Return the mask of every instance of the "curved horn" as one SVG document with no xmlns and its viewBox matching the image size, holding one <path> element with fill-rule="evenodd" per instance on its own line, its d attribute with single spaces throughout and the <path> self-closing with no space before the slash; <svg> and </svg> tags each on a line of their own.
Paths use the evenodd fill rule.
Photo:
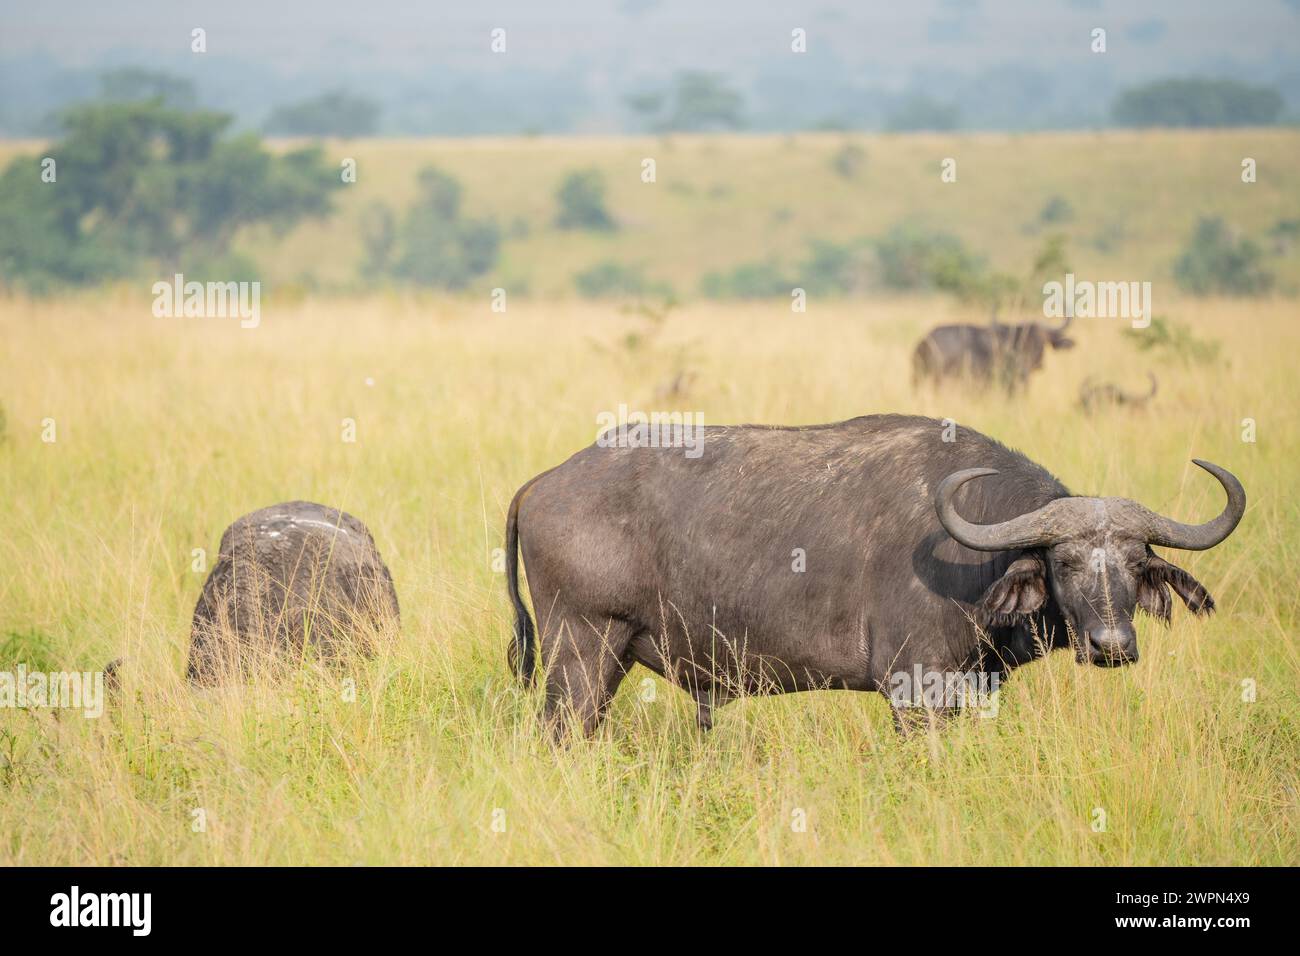
<svg viewBox="0 0 1300 956">
<path fill-rule="evenodd" d="M 1147 535 L 1149 544 L 1196 551 L 1212 548 L 1228 537 L 1242 518 L 1246 504 L 1246 495 L 1243 487 L 1236 477 L 1226 470 L 1212 463 L 1200 460 L 1192 460 L 1196 465 L 1212 474 L 1222 485 L 1227 495 L 1228 501 L 1222 513 L 1211 521 L 1198 525 L 1186 525 L 1151 512 Z"/>
<path fill-rule="evenodd" d="M 999 474 L 997 470 L 985 468 L 971 468 L 952 473 L 941 482 L 935 493 L 935 508 L 941 524 L 951 537 L 964 546 L 978 551 L 994 551 L 1043 546 L 1051 543 L 1055 537 L 1046 514 L 1046 506 L 997 524 L 979 525 L 968 522 L 957 513 L 953 499 L 960 486 L 974 478 Z"/>
<path fill-rule="evenodd" d="M 1146 401 L 1154 398 L 1157 393 L 1157 379 L 1153 372 L 1148 371 L 1148 376 L 1150 383 L 1150 392 L 1145 398 Z"/>
<path fill-rule="evenodd" d="M 1053 330 L 1059 334 L 1063 332 L 1071 325 L 1073 318 L 1073 309 L 1072 307 L 1065 310 L 1066 312 L 1063 323 L 1059 327 Z"/>
</svg>

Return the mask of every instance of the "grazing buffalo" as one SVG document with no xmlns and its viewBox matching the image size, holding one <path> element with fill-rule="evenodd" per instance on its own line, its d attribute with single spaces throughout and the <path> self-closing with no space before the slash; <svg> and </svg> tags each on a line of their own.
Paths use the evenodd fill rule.
<svg viewBox="0 0 1300 956">
<path fill-rule="evenodd" d="M 703 429 L 702 453 L 693 459 L 670 447 L 589 447 L 525 484 L 510 503 L 506 533 L 508 588 L 516 617 L 510 660 L 520 678 L 531 682 L 536 657 L 534 624 L 520 595 L 516 551 L 521 552 L 540 631 L 546 714 L 561 734 L 559 717 L 569 712 L 590 733 L 631 664 L 638 662 L 684 688 L 696 698 L 700 726 L 710 727 L 713 708 L 738 695 L 833 688 L 882 692 L 888 696 L 898 674 L 998 674 L 1056 647 L 1073 647 L 1078 661 L 1107 666 L 1136 661 L 1135 608 L 1168 620 L 1171 588 L 1195 614 L 1211 612 L 1214 602 L 1199 581 L 1153 552 L 1153 546 L 1202 551 L 1225 539 L 1243 515 L 1246 494 L 1235 477 L 1213 464 L 1196 462 L 1220 481 L 1229 499 L 1222 515 L 1203 525 L 1182 525 L 1128 499 L 1073 496 L 1049 471 L 992 439 L 965 428 L 954 436 L 936 419 L 880 414 L 810 427 L 712 426 Z M 923 707 L 923 716 L 949 709 L 941 702 Z M 901 728 L 904 708 L 908 702 L 892 699 Z"/>
<path fill-rule="evenodd" d="M 1125 392 L 1119 386 L 1109 383 L 1095 384 L 1091 378 L 1085 380 L 1080 389 L 1079 404 L 1085 413 L 1090 414 L 1107 408 L 1126 407 L 1132 409 L 1140 409 L 1153 399 L 1157 392 L 1157 380 L 1153 373 L 1148 372 L 1150 387 L 1146 394 L 1133 394 Z"/>
<path fill-rule="evenodd" d="M 995 323 L 985 326 L 962 324 L 941 326 L 931 330 L 916 347 L 913 356 L 913 387 L 928 381 L 936 384 L 945 380 L 965 378 L 983 384 L 998 384 L 1010 391 L 1024 387 L 1031 373 L 1041 368 L 1046 348 L 1069 349 L 1075 344 L 1065 333 L 1071 321 L 1069 316 L 1059 328 L 1050 328 L 1037 322 L 1010 325 Z"/>
<path fill-rule="evenodd" d="M 307 641 L 327 660 L 341 658 L 349 649 L 369 654 L 373 637 L 397 624 L 400 611 L 392 579 L 365 524 L 348 513 L 310 502 L 292 501 L 261 509 L 239 518 L 222 534 L 218 556 L 194 610 L 187 677 L 197 683 L 212 684 L 231 674 L 243 675 L 273 654 L 288 652 L 299 655 Z"/>
</svg>

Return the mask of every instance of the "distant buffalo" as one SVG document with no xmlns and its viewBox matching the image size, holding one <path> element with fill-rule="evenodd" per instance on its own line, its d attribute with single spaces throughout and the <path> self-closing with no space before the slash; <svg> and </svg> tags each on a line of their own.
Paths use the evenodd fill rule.
<svg viewBox="0 0 1300 956">
<path fill-rule="evenodd" d="M 274 653 L 300 655 L 309 642 L 324 659 L 338 659 L 348 652 L 371 653 L 374 636 L 397 625 L 400 610 L 392 579 L 365 524 L 348 513 L 310 502 L 294 501 L 268 507 L 241 517 L 222 534 L 218 558 L 205 584 L 194 612 L 187 675 L 192 682 L 211 684 L 230 674 L 244 674 Z"/>
<path fill-rule="evenodd" d="M 918 344 L 913 354 L 913 385 L 918 386 L 926 382 L 937 384 L 943 381 L 962 378 L 982 384 L 996 384 L 1013 392 L 1025 386 L 1031 373 L 1041 368 L 1046 349 L 1070 349 L 1075 344 L 1065 333 L 1071 321 L 1069 316 L 1059 328 L 1051 328 L 1037 322 L 1009 325 L 995 322 L 987 326 L 963 324 L 941 326 L 931 330 Z"/>
<path fill-rule="evenodd" d="M 1155 374 L 1148 372 L 1149 390 L 1146 394 L 1134 394 L 1123 391 L 1119 386 L 1109 383 L 1095 384 L 1090 377 L 1081 386 L 1079 396 L 1079 404 L 1084 412 L 1090 414 L 1107 408 L 1124 407 L 1136 410 L 1144 407 L 1157 395 L 1157 382 Z"/>
<path fill-rule="evenodd" d="M 1198 462 L 1228 493 L 1225 511 L 1204 525 L 1183 525 L 1124 498 L 1074 496 L 1044 468 L 986 436 L 964 428 L 949 442 L 941 422 L 921 417 L 881 415 L 810 427 L 707 426 L 699 458 L 670 447 L 589 447 L 522 486 L 509 506 L 506 533 L 508 589 L 516 617 L 510 660 L 521 679 L 532 681 L 538 637 L 520 594 L 516 552 L 521 552 L 540 632 L 546 716 L 559 731 L 566 713 L 591 733 L 628 669 L 637 662 L 686 689 L 696 699 L 699 725 L 710 727 L 714 708 L 739 695 L 831 688 L 881 692 L 889 696 L 901 728 L 911 724 L 909 703 L 893 695 L 901 675 L 999 674 L 1057 647 L 1073 647 L 1077 661 L 1107 666 L 1135 661 L 1139 657 L 1133 619 L 1137 608 L 1168 620 L 1171 588 L 1194 613 L 1208 614 L 1215 604 L 1201 583 L 1154 552 L 1153 546 L 1203 551 L 1226 539 L 1245 512 L 1245 493 L 1235 476 L 1212 464 Z M 924 716 L 956 709 L 947 698 L 925 701 Z"/>
</svg>

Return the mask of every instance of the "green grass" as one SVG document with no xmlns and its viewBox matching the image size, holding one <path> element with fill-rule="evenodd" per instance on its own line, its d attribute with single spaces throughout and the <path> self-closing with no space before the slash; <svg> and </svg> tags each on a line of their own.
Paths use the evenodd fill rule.
<svg viewBox="0 0 1300 956">
<path fill-rule="evenodd" d="M 1298 432 L 1295 306 L 1286 300 L 1167 302 L 1167 311 L 1199 336 L 1223 342 L 1218 364 L 1160 367 L 1161 391 L 1146 414 L 1083 416 L 1072 406 L 1078 382 L 1093 373 L 1133 385 L 1156 359 L 1133 349 L 1115 321 L 1080 322 L 1074 352 L 1054 354 L 1023 398 L 910 391 L 909 347 L 928 325 L 969 315 L 940 298 L 819 304 L 797 317 L 780 305 L 688 305 L 637 347 L 621 344 L 642 322 L 604 306 L 513 300 L 503 316 L 482 303 L 399 297 L 264 303 L 261 328 L 241 331 L 236 320 L 154 319 L 147 298 L 109 291 L 49 301 L 0 299 L 0 397 L 8 417 L 0 469 L 0 670 L 20 664 L 88 669 L 125 655 L 124 690 L 99 721 L 67 712 L 0 710 L 0 862 L 29 864 L 544 863 L 1296 864 L 1300 721 L 1296 573 L 1300 552 L 1294 477 Z M 1251 499 L 1244 523 L 1220 548 L 1177 558 L 1215 594 L 1220 613 L 1203 622 L 1178 609 L 1171 627 L 1140 623 L 1141 663 L 1115 672 L 1077 666 L 1066 654 L 1019 670 L 1003 689 L 996 719 L 965 718 L 941 737 L 896 738 L 882 697 L 830 692 L 743 701 L 721 710 L 714 733 L 697 735 L 687 696 L 639 668 L 629 677 L 598 737 L 557 750 L 545 742 L 537 694 L 520 691 L 504 666 L 510 623 L 502 576 L 491 569 L 509 499 L 521 482 L 593 440 L 599 410 L 660 407 L 653 394 L 683 363 L 700 374 L 691 392 L 671 405 L 703 411 L 708 422 L 818 423 L 881 410 L 949 416 L 1021 448 L 1078 491 L 1130 496 L 1182 520 L 1203 520 L 1221 507 L 1221 491 L 1187 460 L 1208 457 L 1239 474 Z M 404 614 L 399 642 L 340 676 L 305 667 L 287 679 L 195 692 L 181 680 L 190 618 L 204 576 L 189 570 L 194 547 L 214 556 L 222 529 L 243 512 L 298 496 L 346 508 L 369 524 L 394 575 Z M 341 418 L 357 420 L 357 443 L 340 441 Z M 57 442 L 40 441 L 42 419 L 56 419 Z M 1244 417 L 1257 421 L 1258 441 L 1240 441 Z M 357 681 L 357 701 L 343 700 L 341 677 Z M 1255 702 L 1241 700 L 1245 679 L 1259 687 Z M 1106 811 L 1106 831 L 1092 830 L 1096 807 Z"/>
</svg>

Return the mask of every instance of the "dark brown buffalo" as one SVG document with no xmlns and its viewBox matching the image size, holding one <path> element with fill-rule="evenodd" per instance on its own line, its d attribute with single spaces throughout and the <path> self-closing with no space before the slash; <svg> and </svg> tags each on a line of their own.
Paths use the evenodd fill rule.
<svg viewBox="0 0 1300 956">
<path fill-rule="evenodd" d="M 986 326 L 963 324 L 941 326 L 931 330 L 918 344 L 913 355 L 913 386 L 925 383 L 937 384 L 946 380 L 964 379 L 982 384 L 996 384 L 1012 392 L 1024 387 L 1031 373 L 1041 368 L 1046 349 L 1070 349 L 1075 344 L 1065 333 L 1071 320 L 1068 316 L 1060 328 L 1051 328 L 1037 322 L 1017 324 L 992 323 Z"/>
<path fill-rule="evenodd" d="M 697 701 L 700 726 L 711 726 L 712 708 L 740 694 L 835 688 L 884 692 L 899 671 L 1001 672 L 1053 648 L 1073 645 L 1078 661 L 1107 665 L 1136 661 L 1135 609 L 1168 619 L 1171 587 L 1194 613 L 1209 613 L 1214 602 L 1199 582 L 1155 553 L 1153 546 L 1202 550 L 1227 538 L 1243 514 L 1246 494 L 1234 476 L 1212 464 L 1197 463 L 1216 477 L 1229 495 L 1225 512 L 1204 526 L 1182 525 L 1123 498 L 1075 497 L 1045 469 L 986 436 L 964 429 L 948 442 L 941 421 L 885 414 L 812 427 L 716 426 L 705 428 L 702 455 L 689 459 L 677 448 L 589 447 L 522 486 L 508 508 L 506 540 L 509 593 L 517 617 L 510 658 L 520 678 L 531 681 L 536 657 L 534 625 L 520 595 L 516 551 L 521 551 L 540 631 L 547 717 L 559 727 L 566 712 L 592 732 L 628 668 L 637 662 L 688 690 Z"/>
<path fill-rule="evenodd" d="M 1134 394 L 1126 392 L 1118 386 L 1110 383 L 1094 383 L 1090 377 L 1080 387 L 1079 404 L 1084 413 L 1091 414 L 1105 409 L 1122 407 L 1135 410 L 1145 407 L 1157 394 L 1157 380 L 1153 373 L 1148 373 L 1150 386 L 1147 394 Z"/>
<path fill-rule="evenodd" d="M 374 638 L 398 624 L 399 607 L 392 579 L 365 524 L 346 512 L 309 502 L 291 501 L 255 511 L 238 519 L 222 534 L 218 558 L 204 586 L 194 612 L 187 675 L 192 682 L 212 684 L 229 675 L 244 675 L 274 655 L 301 654 L 305 643 L 312 644 L 324 660 L 337 660 L 350 651 L 371 653 Z"/>
</svg>

